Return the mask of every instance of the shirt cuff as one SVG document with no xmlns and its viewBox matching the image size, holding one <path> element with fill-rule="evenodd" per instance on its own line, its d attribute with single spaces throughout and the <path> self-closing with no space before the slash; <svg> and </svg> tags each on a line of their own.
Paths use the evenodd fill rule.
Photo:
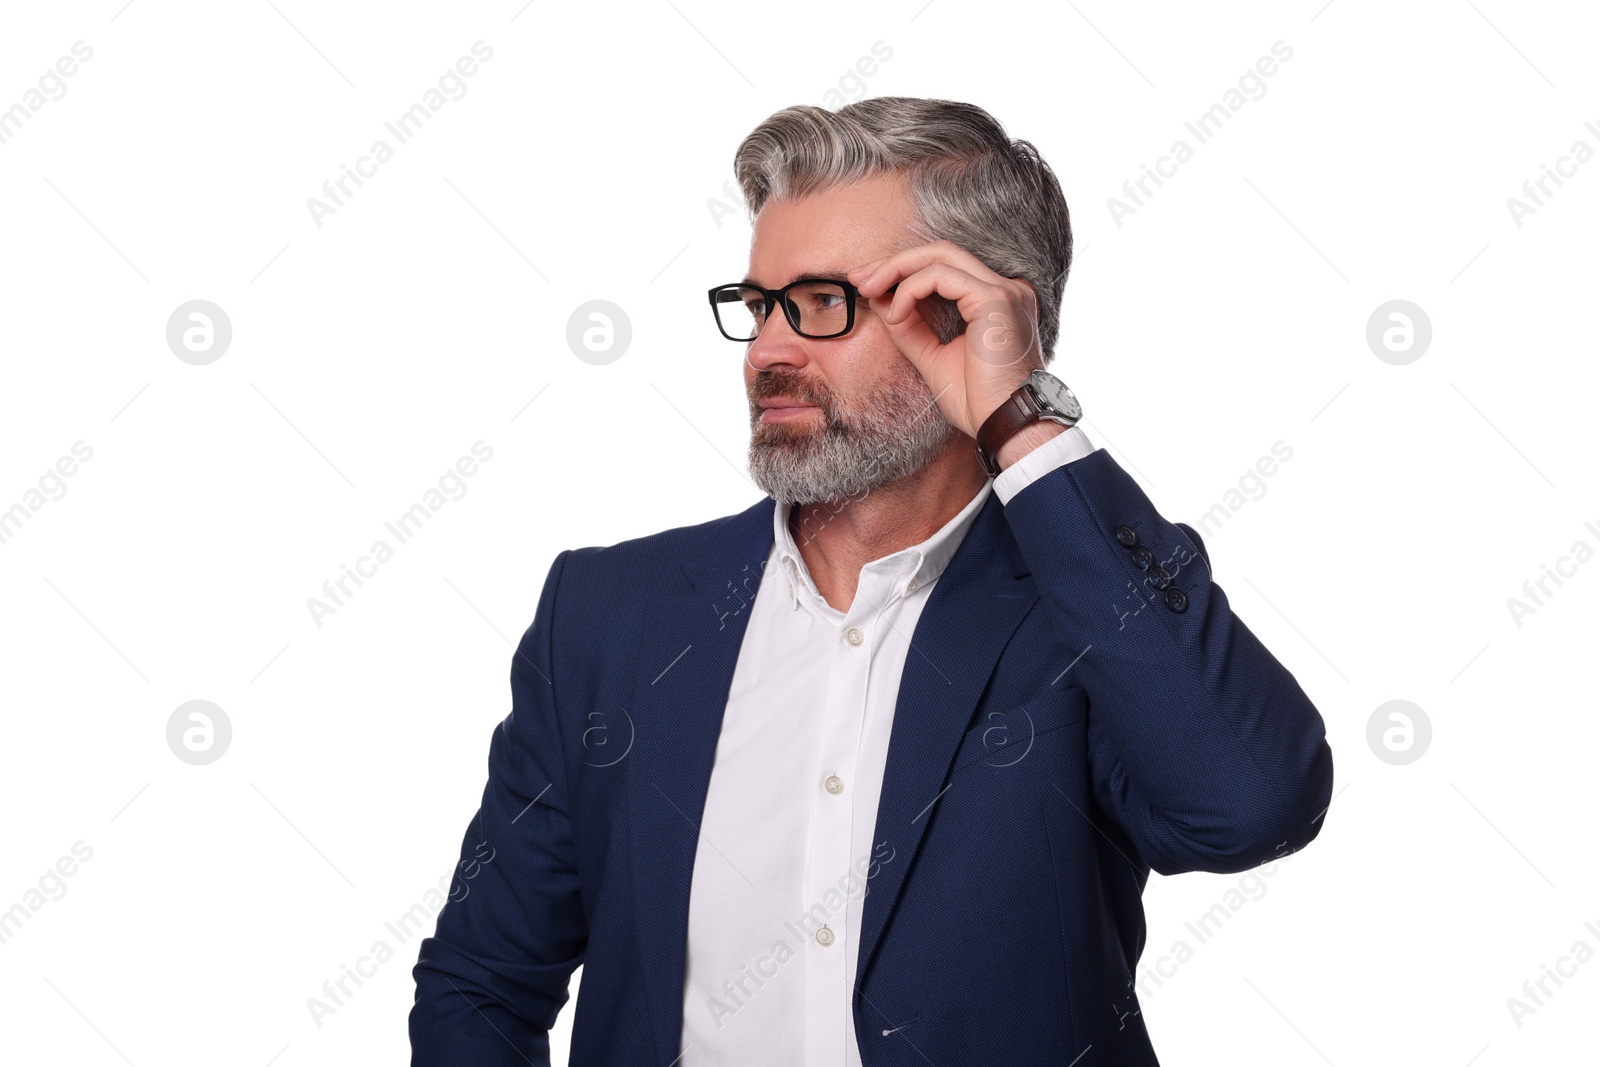
<svg viewBox="0 0 1600 1067">
<path fill-rule="evenodd" d="M 1092 453 L 1095 449 L 1082 429 L 1075 425 L 1033 449 L 994 478 L 993 487 L 1003 506 L 1035 480 L 1051 470 Z"/>
</svg>

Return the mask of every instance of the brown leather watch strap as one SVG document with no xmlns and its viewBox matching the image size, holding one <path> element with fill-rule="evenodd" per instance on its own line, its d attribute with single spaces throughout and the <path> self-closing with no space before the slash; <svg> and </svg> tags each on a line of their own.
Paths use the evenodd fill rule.
<svg viewBox="0 0 1600 1067">
<path fill-rule="evenodd" d="M 976 439 L 980 459 L 987 473 L 993 478 L 1000 473 L 997 457 L 1000 449 L 1013 435 L 1028 425 L 1040 419 L 1039 411 L 1028 385 L 1024 383 L 988 417 L 979 429 Z"/>
</svg>

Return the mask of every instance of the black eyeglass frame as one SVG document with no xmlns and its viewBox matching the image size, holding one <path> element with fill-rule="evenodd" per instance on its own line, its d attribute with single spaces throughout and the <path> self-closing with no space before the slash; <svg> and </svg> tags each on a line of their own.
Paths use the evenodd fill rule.
<svg viewBox="0 0 1600 1067">
<path fill-rule="evenodd" d="M 853 329 L 857 302 L 861 297 L 858 288 L 846 280 L 828 277 L 808 277 L 797 279 L 778 289 L 768 289 L 746 282 L 722 284 L 708 290 L 708 297 L 719 331 L 725 338 L 742 343 L 751 343 L 756 337 L 741 338 L 729 335 L 721 322 L 718 306 L 717 294 L 727 290 L 754 290 L 760 292 L 766 302 L 763 318 L 762 329 L 769 317 L 772 306 L 782 307 L 785 317 L 796 334 L 809 339 L 830 339 L 846 335 Z M 793 287 L 821 282 L 842 287 L 847 299 L 846 322 L 842 330 L 826 335 L 815 335 L 802 332 L 798 320 L 798 313 L 791 308 L 786 293 Z M 883 295 L 892 295 L 898 285 L 889 288 Z"/>
</svg>

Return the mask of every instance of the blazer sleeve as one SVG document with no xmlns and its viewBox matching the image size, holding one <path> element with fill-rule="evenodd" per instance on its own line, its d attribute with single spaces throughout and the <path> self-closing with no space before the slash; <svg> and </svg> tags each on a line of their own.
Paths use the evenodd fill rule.
<svg viewBox="0 0 1600 1067">
<path fill-rule="evenodd" d="M 558 554 L 543 585 L 534 621 L 519 642 L 511 667 L 512 711 L 495 729 L 488 756 L 488 778 L 479 809 L 467 828 L 449 898 L 438 915 L 435 935 L 423 940 L 413 974 L 417 988 L 409 1019 L 413 1067 L 549 1065 L 549 1032 L 568 997 L 569 975 L 583 961 L 588 929 L 581 897 L 556 706 L 552 635 L 562 570 L 571 549 Z"/>
<path fill-rule="evenodd" d="M 1086 691 L 1089 703 L 1087 732 L 1096 803 L 1125 831 L 1149 867 L 1164 875 L 1190 870 L 1229 873 L 1245 870 L 1303 847 L 1316 836 L 1331 798 L 1333 770 L 1322 717 L 1292 675 L 1233 612 L 1194 529 L 1164 520 L 1134 480 L 1102 448 L 1036 478 L 1005 505 L 1005 516 L 1040 590 L 1056 634 L 1076 659 L 1068 676 Z"/>
</svg>

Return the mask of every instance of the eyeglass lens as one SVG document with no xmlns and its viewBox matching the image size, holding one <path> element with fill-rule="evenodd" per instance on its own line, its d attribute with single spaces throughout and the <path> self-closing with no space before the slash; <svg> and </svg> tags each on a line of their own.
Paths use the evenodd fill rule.
<svg viewBox="0 0 1600 1067">
<path fill-rule="evenodd" d="M 846 327 L 849 310 L 847 293 L 839 283 L 820 281 L 797 284 L 787 291 L 786 300 L 791 310 L 791 326 L 796 316 L 799 322 L 798 332 L 805 336 L 824 337 L 840 334 Z M 719 292 L 714 305 L 722 328 L 726 334 L 741 340 L 754 339 L 765 323 L 768 311 L 764 294 L 752 287 L 730 287 Z"/>
</svg>

